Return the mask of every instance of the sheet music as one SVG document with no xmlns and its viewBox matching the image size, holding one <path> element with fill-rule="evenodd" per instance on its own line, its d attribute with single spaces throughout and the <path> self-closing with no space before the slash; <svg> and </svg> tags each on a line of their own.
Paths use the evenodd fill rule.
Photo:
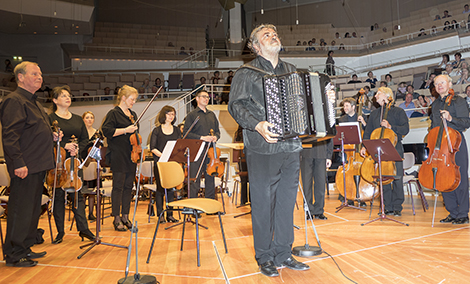
<svg viewBox="0 0 470 284">
<path fill-rule="evenodd" d="M 159 157 L 159 162 L 168 162 L 170 156 L 175 146 L 177 141 L 175 140 L 171 141 L 168 141 L 165 146 L 162 152 L 162 154 L 160 158 Z"/>
<path fill-rule="evenodd" d="M 342 126 L 354 126 L 355 124 L 357 131 L 358 129 L 358 136 L 362 144 L 362 138 L 361 133 L 360 122 L 356 121 L 357 122 L 342 122 L 337 125 Z"/>
<path fill-rule="evenodd" d="M 200 147 L 198 152 L 194 160 L 197 161 L 198 161 L 203 152 L 204 149 L 207 142 L 202 142 L 201 147 Z"/>
</svg>

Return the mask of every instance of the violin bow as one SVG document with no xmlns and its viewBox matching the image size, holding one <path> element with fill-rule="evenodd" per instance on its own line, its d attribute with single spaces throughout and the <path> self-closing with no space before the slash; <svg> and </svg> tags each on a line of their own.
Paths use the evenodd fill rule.
<svg viewBox="0 0 470 284">
<path fill-rule="evenodd" d="M 144 109 L 134 123 L 134 126 L 138 126 L 137 125 L 145 113 L 156 98 L 162 89 L 163 87 L 162 85 L 156 92 L 153 97 L 148 103 Z"/>
<path fill-rule="evenodd" d="M 53 213 L 54 209 L 55 194 L 57 185 L 57 179 L 58 169 L 60 150 L 60 141 L 58 137 L 56 148 L 57 146 L 56 153 L 56 165 L 54 171 L 54 180 L 52 197 L 51 214 Z M 52 124 L 52 126 L 57 133 L 60 134 L 60 129 L 58 125 L 58 121 L 56 119 Z"/>
</svg>

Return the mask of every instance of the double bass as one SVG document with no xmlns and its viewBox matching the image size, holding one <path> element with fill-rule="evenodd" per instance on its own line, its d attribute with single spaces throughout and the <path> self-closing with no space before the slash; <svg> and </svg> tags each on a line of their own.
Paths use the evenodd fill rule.
<svg viewBox="0 0 470 284">
<path fill-rule="evenodd" d="M 374 183 L 374 176 L 378 176 L 378 165 L 369 154 L 364 160 L 361 169 L 361 175 L 366 181 L 370 183 Z M 381 139 L 385 138 L 390 140 L 393 145 L 396 146 L 398 139 L 396 133 L 392 130 L 382 126 L 383 127 L 376 128 L 372 133 L 369 140 Z M 391 161 L 382 161 L 382 175 L 387 176 L 396 176 L 396 167 L 395 162 Z M 393 102 L 393 98 L 389 97 L 385 112 L 383 116 L 383 120 L 387 120 L 388 113 L 390 109 Z M 393 182 L 393 179 L 387 179 L 383 181 L 383 185 L 387 185 Z"/>
<path fill-rule="evenodd" d="M 347 158 L 348 162 L 345 169 L 346 191 L 346 200 L 359 200 L 363 202 L 371 200 L 379 195 L 379 191 L 374 189 L 375 186 L 361 177 L 360 172 L 364 158 L 360 154 L 360 145 L 347 144 L 343 147 L 349 150 L 347 153 Z M 340 193 L 344 193 L 343 170 L 342 171 L 343 166 L 339 166 L 335 178 L 336 186 Z M 359 92 L 359 105 L 357 109 L 357 115 L 362 117 L 362 109 L 365 99 L 364 89 Z M 363 133 L 361 130 L 361 137 Z M 358 187 L 356 184 L 358 181 Z"/>
<path fill-rule="evenodd" d="M 422 186 L 443 192 L 449 192 L 455 190 L 460 184 L 461 178 L 459 169 L 460 167 L 455 164 L 455 154 L 459 149 L 462 140 L 461 135 L 458 131 L 448 127 L 445 119 L 441 117 L 442 119 L 439 126 L 430 130 L 427 137 L 427 145 L 430 153 L 428 159 L 424 162 L 423 162 L 418 174 L 419 180 Z M 453 92 L 448 92 L 450 93 L 446 99 L 444 107 L 444 111 L 448 108 L 454 95 Z"/>
</svg>

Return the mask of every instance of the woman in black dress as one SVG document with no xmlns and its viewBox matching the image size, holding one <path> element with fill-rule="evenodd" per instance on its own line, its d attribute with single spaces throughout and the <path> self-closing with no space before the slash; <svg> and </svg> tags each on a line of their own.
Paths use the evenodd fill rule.
<svg viewBox="0 0 470 284">
<path fill-rule="evenodd" d="M 128 218 L 132 196 L 132 189 L 136 171 L 136 164 L 132 162 L 131 158 L 132 146 L 130 142 L 130 135 L 138 130 L 138 126 L 134 126 L 133 120 L 137 119 L 136 113 L 131 110 L 138 97 L 138 93 L 136 89 L 125 84 L 119 91 L 117 97 L 118 105 L 109 111 L 102 126 L 102 130 L 108 142 L 108 150 L 109 154 L 106 155 L 106 161 L 110 164 L 113 175 L 113 187 L 111 196 L 112 202 L 112 214 L 114 217 L 114 227 L 116 231 L 125 231 L 132 228 L 132 224 Z"/>
<path fill-rule="evenodd" d="M 66 150 L 66 158 L 74 156 L 81 157 L 85 154 L 84 150 L 89 140 L 86 128 L 82 118 L 78 115 L 71 113 L 69 109 L 72 100 L 71 92 L 69 86 L 64 86 L 60 87 L 55 87 L 52 91 L 53 100 L 52 113 L 49 115 L 51 122 L 57 121 L 60 128 L 64 135 L 59 145 Z M 77 195 L 78 197 L 78 205 L 75 209 L 75 194 L 70 194 L 72 201 L 72 210 L 76 222 L 76 226 L 80 237 L 92 240 L 96 237 L 89 229 L 85 215 L 85 206 L 84 199 L 80 190 Z M 58 233 L 52 244 L 58 244 L 62 242 L 65 234 L 64 228 L 65 206 L 65 191 L 58 187 L 55 192 L 53 217 L 55 221 Z M 73 135 L 79 142 L 70 142 Z"/>
<path fill-rule="evenodd" d="M 157 208 L 157 216 L 159 216 L 163 210 L 163 198 L 165 195 L 165 191 L 161 184 L 158 170 L 157 163 L 167 142 L 179 139 L 181 138 L 181 132 L 179 128 L 174 125 L 176 119 L 175 110 L 173 107 L 166 105 L 161 110 L 157 116 L 155 122 L 156 127 L 153 129 L 150 141 L 150 147 L 154 160 L 154 174 L 157 187 L 155 195 L 155 200 Z M 166 220 L 169 222 L 178 222 L 178 220 L 173 217 L 173 212 L 168 210 Z M 170 190 L 167 193 L 167 202 L 172 202 L 174 199 L 174 191 Z M 166 219 L 162 218 L 160 222 L 164 223 Z"/>
</svg>

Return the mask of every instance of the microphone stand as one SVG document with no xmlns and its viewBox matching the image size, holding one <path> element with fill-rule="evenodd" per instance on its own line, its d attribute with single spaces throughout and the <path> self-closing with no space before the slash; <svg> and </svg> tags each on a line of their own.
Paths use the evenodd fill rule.
<svg viewBox="0 0 470 284">
<path fill-rule="evenodd" d="M 94 143 L 93 146 L 88 155 L 84 160 L 82 164 L 78 165 L 81 170 L 89 158 L 94 158 L 97 162 L 97 177 L 96 200 L 96 219 L 97 217 L 96 226 L 96 237 L 91 243 L 80 246 L 80 250 L 88 246 L 90 247 L 80 254 L 77 258 L 80 259 L 87 253 L 96 246 L 101 244 L 111 246 L 122 248 L 128 248 L 125 246 L 102 242 L 99 235 L 101 230 L 100 225 L 101 227 L 100 217 L 101 219 L 101 213 L 100 209 L 101 205 L 100 180 L 100 166 L 99 161 L 101 160 L 101 156 L 100 149 L 96 146 L 103 141 L 99 138 L 97 138 Z"/>
<path fill-rule="evenodd" d="M 140 187 L 140 179 L 139 177 L 136 188 L 134 211 L 131 232 L 129 244 L 127 248 L 128 252 L 125 271 L 125 277 L 118 280 L 118 284 L 125 283 L 135 283 L 156 284 L 160 283 L 156 279 L 156 277 L 151 275 L 143 275 L 139 274 L 138 269 L 138 230 L 137 221 L 135 220 L 139 193 Z M 136 272 L 132 278 L 130 277 L 128 278 L 131 254 L 132 250 L 132 239 L 135 232 L 135 258 Z M 144 146 L 141 153 L 138 175 L 140 178 L 142 168 L 143 159 L 144 151 Z"/>
</svg>

